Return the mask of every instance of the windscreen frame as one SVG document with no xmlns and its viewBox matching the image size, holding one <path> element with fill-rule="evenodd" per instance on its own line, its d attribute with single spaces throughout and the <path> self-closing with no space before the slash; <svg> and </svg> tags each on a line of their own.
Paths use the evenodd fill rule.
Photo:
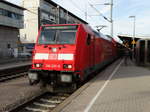
<svg viewBox="0 0 150 112">
<path fill-rule="evenodd" d="M 57 45 L 62 44 L 76 44 L 77 34 L 77 33 L 79 26 L 77 25 L 65 25 L 63 26 L 45 26 L 41 27 L 41 30 L 40 30 L 37 42 L 38 45 L 46 45 L 44 44 L 48 45 L 52 45 L 57 44 Z M 55 40 L 57 41 L 53 43 L 43 43 L 39 42 L 41 37 L 42 33 L 44 30 L 55 30 L 59 32 L 55 32 L 57 33 L 56 36 L 57 36 Z M 62 31 L 71 31 L 71 29 L 74 34 L 74 38 L 73 42 L 64 43 L 58 42 L 60 43 L 56 42 L 59 41 L 56 39 L 60 38 L 62 38 L 58 36 L 60 32 L 59 31 L 59 30 Z"/>
</svg>

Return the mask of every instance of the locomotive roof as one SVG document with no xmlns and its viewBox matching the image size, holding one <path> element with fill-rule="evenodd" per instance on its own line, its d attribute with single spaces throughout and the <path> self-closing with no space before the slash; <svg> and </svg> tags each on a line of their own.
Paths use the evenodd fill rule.
<svg viewBox="0 0 150 112">
<path fill-rule="evenodd" d="M 81 24 L 47 24 L 42 26 L 65 26 L 70 25 L 68 26 L 73 25 L 82 25 L 91 30 L 92 30 L 92 31 L 96 36 L 104 39 L 110 41 L 112 41 L 112 37 L 111 36 L 102 34 L 103 33 L 98 32 L 90 27 L 89 25 Z"/>
<path fill-rule="evenodd" d="M 112 37 L 111 37 L 107 35 L 105 35 L 99 32 L 92 29 L 93 33 L 98 37 L 100 37 L 106 40 L 111 41 L 112 41 Z"/>
</svg>

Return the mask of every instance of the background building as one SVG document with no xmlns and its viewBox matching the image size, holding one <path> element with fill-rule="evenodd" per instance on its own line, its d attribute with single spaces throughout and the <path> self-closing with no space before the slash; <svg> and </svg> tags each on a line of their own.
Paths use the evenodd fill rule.
<svg viewBox="0 0 150 112">
<path fill-rule="evenodd" d="M 10 48 L 15 49 L 15 48 L 17 49 L 19 41 L 19 29 L 23 28 L 23 10 L 25 9 L 13 4 L 6 1 L 1 0 L 0 3 L 0 58 L 3 57 L 9 57 L 11 54 Z"/>
<path fill-rule="evenodd" d="M 27 9 L 24 13 L 24 29 L 20 30 L 21 36 L 22 41 L 25 43 L 35 43 L 38 32 L 40 25 L 47 24 L 59 24 L 76 23 L 81 23 L 86 24 L 88 23 L 73 14 L 57 4 L 50 0 L 23 0 L 22 6 Z"/>
</svg>

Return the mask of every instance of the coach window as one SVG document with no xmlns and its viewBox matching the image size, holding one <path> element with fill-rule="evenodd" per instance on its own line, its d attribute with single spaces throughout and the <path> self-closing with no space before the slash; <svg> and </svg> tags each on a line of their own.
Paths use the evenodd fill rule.
<svg viewBox="0 0 150 112">
<path fill-rule="evenodd" d="M 92 35 L 88 34 L 87 41 L 87 45 L 90 45 L 91 41 L 91 36 Z"/>
</svg>

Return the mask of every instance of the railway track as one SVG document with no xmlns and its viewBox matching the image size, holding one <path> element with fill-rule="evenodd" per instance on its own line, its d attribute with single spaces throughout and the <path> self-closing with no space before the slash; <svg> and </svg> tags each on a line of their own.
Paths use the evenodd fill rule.
<svg viewBox="0 0 150 112">
<path fill-rule="evenodd" d="M 20 77 L 26 75 L 28 70 L 30 67 L 31 66 L 24 66 L 20 67 L 14 68 L 2 70 L 0 72 L 0 82 L 1 82 L 15 78 Z"/>
<path fill-rule="evenodd" d="M 0 82 L 1 82 L 12 79 L 23 76 L 27 75 L 27 72 L 23 72 L 23 73 L 14 74 L 1 76 L 0 78 Z"/>
<path fill-rule="evenodd" d="M 98 74 L 99 74 L 99 72 L 94 74 L 93 73 L 93 77 L 89 77 L 89 79 L 75 91 L 74 92 L 69 94 L 70 93 L 48 93 L 44 92 L 41 94 L 37 95 L 32 98 L 27 100 L 21 104 L 19 105 L 15 105 L 17 106 L 12 109 L 8 111 L 11 112 L 59 112 L 61 110 L 67 105 L 76 97 L 83 91 L 91 84 L 90 80 L 94 79 L 94 77 Z M 104 67 L 103 71 L 105 69 Z"/>
<path fill-rule="evenodd" d="M 10 112 L 49 112 L 53 110 L 54 109 L 66 99 L 72 94 L 60 93 L 55 94 L 49 93 L 45 93 L 41 95 L 19 106 L 14 109 L 10 110 Z"/>
</svg>

